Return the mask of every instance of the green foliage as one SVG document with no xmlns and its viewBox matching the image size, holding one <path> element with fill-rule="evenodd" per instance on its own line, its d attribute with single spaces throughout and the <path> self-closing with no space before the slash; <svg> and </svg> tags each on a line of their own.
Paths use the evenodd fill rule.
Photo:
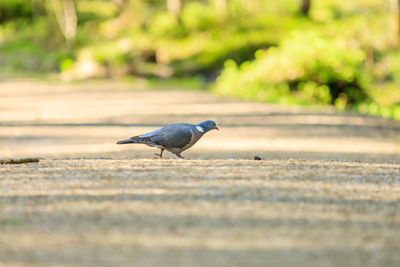
<svg viewBox="0 0 400 267">
<path fill-rule="evenodd" d="M 398 104 L 387 106 L 383 106 L 373 102 L 366 102 L 358 105 L 353 108 L 352 109 L 365 114 L 370 114 L 375 116 L 379 116 L 387 118 L 393 118 L 397 120 L 400 120 L 400 104 Z"/>
<path fill-rule="evenodd" d="M 171 36 L 180 36 L 178 35 L 182 33 L 182 28 L 180 24 L 179 26 L 178 18 L 172 14 L 164 12 L 159 12 L 161 13 L 156 14 L 153 18 L 149 23 L 148 27 L 148 31 L 154 36 L 158 37 Z"/>
<path fill-rule="evenodd" d="M 42 43 L 42 39 L 48 39 L 52 32 L 48 28 L 46 20 L 42 18 L 37 20 L 34 24 L 30 25 L 29 22 L 22 20 L 11 21 L 0 25 L 0 34 L 5 40 L 2 45 L 0 42 L 0 69 L 8 71 L 22 71 L 20 70 L 35 72 L 53 72 L 59 70 L 59 62 L 67 58 L 73 58 L 72 53 L 64 48 L 52 49 L 53 47 L 58 47 L 58 43 L 62 40 L 54 38 L 52 42 Z M 32 36 L 32 32 L 34 32 L 35 36 Z M 17 38 L 13 36 L 17 33 Z"/>
<path fill-rule="evenodd" d="M 75 61 L 70 58 L 65 58 L 61 60 L 60 64 L 60 68 L 61 72 L 64 72 L 69 70 L 73 68 Z"/>
<path fill-rule="evenodd" d="M 188 3 L 183 10 L 181 16 L 182 22 L 185 28 L 186 28 L 190 31 L 202 31 L 207 30 L 215 26 L 218 21 L 218 17 L 215 9 L 211 6 L 207 5 L 197 2 Z"/>
<path fill-rule="evenodd" d="M 193 76 L 191 77 L 176 78 L 164 79 L 156 79 L 152 78 L 148 79 L 148 87 L 150 88 L 171 89 L 179 89 L 200 90 L 204 90 L 207 88 L 206 87 L 201 76 Z"/>
<path fill-rule="evenodd" d="M 81 24 L 85 23 L 89 21 L 104 21 L 116 17 L 118 14 L 118 10 L 116 6 L 111 2 L 105 1 L 94 0 L 90 1 L 76 1 L 77 5 L 78 22 Z"/>
<path fill-rule="evenodd" d="M 202 36 L 202 40 L 198 40 L 198 44 L 204 43 L 201 47 L 198 45 L 199 51 L 194 51 L 189 56 L 183 57 L 171 58 L 171 65 L 174 70 L 174 74 L 180 76 L 196 73 L 215 73 L 222 69 L 224 62 L 228 59 L 234 60 L 236 62 L 240 63 L 253 58 L 256 50 L 269 47 L 275 43 L 266 36 L 260 35 L 255 32 L 241 33 L 233 33 L 227 37 L 222 35 L 215 37 L 209 35 Z"/>
<path fill-rule="evenodd" d="M 32 19 L 32 1 L 28 0 L 3 0 L 1 1 L 0 2 L 0 23 L 7 21 L 24 18 L 30 20 Z"/>
<path fill-rule="evenodd" d="M 351 108 L 361 112 L 387 117 L 400 118 L 400 52 L 394 24 L 396 10 L 379 0 L 352 0 L 346 1 L 326 0 L 312 1 L 309 17 L 299 15 L 299 0 L 261 1 L 228 0 L 227 10 L 217 8 L 214 1 L 183 0 L 180 14 L 168 12 L 166 1 L 156 0 L 149 1 L 137 0 L 112 1 L 102 0 L 76 0 L 77 29 L 75 38 L 67 42 L 61 30 L 50 1 L 2 0 L 0 4 L 0 71 L 59 72 L 72 79 L 96 77 L 138 77 L 150 79 L 153 84 L 156 79 L 162 78 L 162 83 L 184 84 L 177 81 L 212 81 L 219 76 L 213 87 L 215 92 L 247 99 L 278 103 L 310 105 L 331 105 L 339 109 Z"/>
<path fill-rule="evenodd" d="M 298 31 L 291 34 L 283 40 L 278 47 L 274 47 L 267 50 L 260 50 L 256 52 L 254 61 L 246 62 L 239 66 L 232 62 L 228 61 L 215 87 L 216 92 L 227 94 L 233 93 L 240 97 L 270 102 L 324 105 L 335 102 L 341 94 L 348 102 L 356 101 L 364 95 L 358 84 L 360 69 L 365 58 L 365 54 L 360 48 L 352 47 L 345 39 L 323 37 L 312 31 Z"/>
</svg>

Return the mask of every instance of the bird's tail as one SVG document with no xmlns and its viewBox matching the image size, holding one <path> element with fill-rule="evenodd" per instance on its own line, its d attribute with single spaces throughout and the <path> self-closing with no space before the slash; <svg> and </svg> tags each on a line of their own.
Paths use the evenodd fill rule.
<svg viewBox="0 0 400 267">
<path fill-rule="evenodd" d="M 116 143 L 118 144 L 123 144 L 134 143 L 132 139 L 127 139 L 125 140 L 121 140 Z"/>
<path fill-rule="evenodd" d="M 135 136 L 128 139 L 119 141 L 118 140 L 117 144 L 121 144 L 138 143 L 146 143 L 150 141 L 150 138 L 149 137 L 145 137 Z"/>
</svg>

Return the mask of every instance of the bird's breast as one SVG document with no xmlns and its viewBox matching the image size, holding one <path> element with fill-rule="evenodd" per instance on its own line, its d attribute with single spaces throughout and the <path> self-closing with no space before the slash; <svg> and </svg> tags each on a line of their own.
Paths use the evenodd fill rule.
<svg viewBox="0 0 400 267">
<path fill-rule="evenodd" d="M 184 151 L 185 150 L 189 148 L 195 144 L 203 135 L 205 133 L 196 132 L 192 130 L 191 129 L 192 135 L 190 142 L 184 147 Z"/>
</svg>

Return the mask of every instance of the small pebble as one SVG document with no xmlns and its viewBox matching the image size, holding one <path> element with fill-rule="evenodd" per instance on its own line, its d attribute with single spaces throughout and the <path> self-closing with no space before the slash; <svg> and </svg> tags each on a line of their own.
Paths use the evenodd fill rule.
<svg viewBox="0 0 400 267">
<path fill-rule="evenodd" d="M 262 158 L 260 156 L 256 155 L 254 155 L 254 160 L 262 160 Z"/>
</svg>

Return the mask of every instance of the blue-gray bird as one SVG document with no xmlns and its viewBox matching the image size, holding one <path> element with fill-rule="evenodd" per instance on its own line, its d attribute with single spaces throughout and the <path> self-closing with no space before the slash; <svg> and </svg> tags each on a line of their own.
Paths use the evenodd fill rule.
<svg viewBox="0 0 400 267">
<path fill-rule="evenodd" d="M 171 124 L 164 127 L 160 129 L 152 131 L 148 133 L 137 136 L 134 136 L 128 139 L 119 141 L 118 140 L 117 144 L 127 144 L 131 143 L 138 144 L 145 144 L 152 147 L 157 147 L 161 149 L 161 153 L 155 153 L 156 156 L 162 157 L 163 151 L 166 150 L 174 154 L 180 158 L 183 158 L 181 153 L 191 147 L 207 132 L 214 129 L 219 130 L 215 122 L 211 120 L 208 120 L 196 125 L 185 123 L 181 123 Z"/>
</svg>

